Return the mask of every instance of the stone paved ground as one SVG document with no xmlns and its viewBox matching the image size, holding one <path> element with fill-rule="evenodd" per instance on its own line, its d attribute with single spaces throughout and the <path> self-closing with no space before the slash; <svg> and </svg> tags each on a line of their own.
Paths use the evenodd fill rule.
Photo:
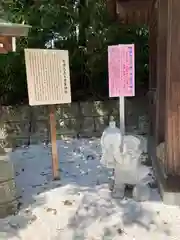
<svg viewBox="0 0 180 240">
<path fill-rule="evenodd" d="M 98 139 L 85 139 L 75 140 L 65 141 L 58 141 L 58 149 L 61 172 L 61 181 L 55 182 L 51 182 L 51 158 L 50 147 L 42 144 L 31 146 L 28 148 L 19 148 L 12 155 L 16 170 L 16 181 L 20 198 L 19 211 L 17 215 L 0 220 L 0 240 L 37 240 L 41 239 L 48 240 L 83 240 L 87 239 L 92 240 L 114 240 L 112 239 L 135 240 L 143 239 L 150 240 L 154 239 L 163 240 L 178 240 L 180 235 L 180 211 L 179 207 L 166 206 L 162 204 L 156 188 L 151 189 L 151 197 L 149 201 L 142 203 L 136 202 L 130 198 L 125 198 L 124 200 L 112 199 L 107 182 L 107 171 L 99 163 L 101 151 Z"/>
</svg>

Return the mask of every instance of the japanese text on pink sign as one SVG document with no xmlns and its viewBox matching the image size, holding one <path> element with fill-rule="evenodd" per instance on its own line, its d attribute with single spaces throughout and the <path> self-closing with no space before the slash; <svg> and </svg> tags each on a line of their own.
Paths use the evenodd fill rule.
<svg viewBox="0 0 180 240">
<path fill-rule="evenodd" d="M 117 97 L 122 96 L 126 97 L 130 96 L 134 96 L 135 92 L 135 81 L 134 54 L 134 44 L 129 44 L 127 45 L 123 45 L 109 46 L 108 49 L 108 57 L 109 77 L 109 96 L 112 97 Z"/>
</svg>

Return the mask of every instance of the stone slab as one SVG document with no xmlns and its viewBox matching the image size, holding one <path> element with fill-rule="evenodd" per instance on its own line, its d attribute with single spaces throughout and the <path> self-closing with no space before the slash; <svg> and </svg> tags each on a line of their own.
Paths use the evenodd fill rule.
<svg viewBox="0 0 180 240">
<path fill-rule="evenodd" d="M 156 150 L 153 139 L 151 136 L 149 139 L 149 148 L 152 164 L 156 178 L 159 190 L 160 195 L 164 204 L 169 205 L 171 205 L 180 206 L 180 192 L 175 191 L 171 191 L 171 190 L 166 188 L 166 186 L 165 182 L 167 181 L 167 177 L 163 168 L 156 156 Z"/>
<path fill-rule="evenodd" d="M 18 207 L 18 202 L 19 201 L 15 200 L 14 201 L 6 203 L 0 204 L 0 218 L 4 218 L 8 216 L 16 213 L 18 208 L 17 205 Z"/>
<path fill-rule="evenodd" d="M 0 185 L 0 204 L 6 204 L 6 203 L 14 201 L 16 198 L 16 188 L 14 179 L 10 179 L 12 180 L 9 180 L 5 182 L 1 182 Z"/>
<path fill-rule="evenodd" d="M 11 162 L 9 157 L 8 154 L 4 154 L 6 155 L 0 155 L 0 218 L 6 217 L 7 216 L 16 212 L 17 208 L 17 200 L 16 202 L 17 195 L 15 181 L 14 176 L 14 172 L 13 163 Z"/>
<path fill-rule="evenodd" d="M 14 172 L 13 165 L 8 159 L 6 156 L 0 156 L 0 183 L 6 181 L 8 179 L 13 179 L 14 177 Z"/>
<path fill-rule="evenodd" d="M 16 213 L 18 204 L 16 193 L 16 188 L 14 179 L 13 179 L 6 182 L 0 183 L 0 218 L 3 218 L 13 214 Z"/>
</svg>

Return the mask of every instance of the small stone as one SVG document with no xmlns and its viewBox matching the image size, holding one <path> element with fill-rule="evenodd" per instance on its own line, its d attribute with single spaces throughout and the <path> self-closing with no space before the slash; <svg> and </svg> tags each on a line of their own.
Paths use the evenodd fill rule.
<svg viewBox="0 0 180 240">
<path fill-rule="evenodd" d="M 89 160 L 94 160 L 94 156 L 92 155 L 88 155 L 86 159 Z"/>
<path fill-rule="evenodd" d="M 31 220 L 30 218 L 29 224 L 31 224 L 37 220 L 37 216 L 36 215 L 32 215 Z"/>
<path fill-rule="evenodd" d="M 20 202 L 18 202 L 17 207 L 18 210 L 20 210 L 20 209 L 23 204 Z"/>
<path fill-rule="evenodd" d="M 42 176 L 45 176 L 49 174 L 47 173 L 43 172 L 39 174 Z"/>
<path fill-rule="evenodd" d="M 45 211 L 53 213 L 55 216 L 57 214 L 57 210 L 52 208 L 47 208 L 47 210 Z"/>
<path fill-rule="evenodd" d="M 117 231 L 119 235 L 123 235 L 124 233 L 124 231 L 120 228 L 118 228 Z"/>
<path fill-rule="evenodd" d="M 11 223 L 9 223 L 9 226 L 14 229 L 16 229 L 16 230 L 20 228 L 21 227 L 17 224 Z"/>
<path fill-rule="evenodd" d="M 33 188 L 40 187 L 43 185 L 41 184 L 36 184 L 38 185 L 34 185 L 30 186 Z"/>
<path fill-rule="evenodd" d="M 56 185 L 57 188 L 62 186 L 62 184 L 60 183 Z"/>
<path fill-rule="evenodd" d="M 25 213 L 27 214 L 31 213 L 30 209 L 25 209 Z"/>
<path fill-rule="evenodd" d="M 100 185 L 100 181 L 98 180 L 97 179 L 96 185 Z"/>
<path fill-rule="evenodd" d="M 72 202 L 68 200 L 65 200 L 64 203 L 65 206 L 71 206 L 72 204 Z"/>
</svg>

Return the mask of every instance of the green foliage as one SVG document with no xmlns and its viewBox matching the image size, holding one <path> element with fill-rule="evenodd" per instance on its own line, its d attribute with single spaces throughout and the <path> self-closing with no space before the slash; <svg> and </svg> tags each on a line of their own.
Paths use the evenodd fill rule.
<svg viewBox="0 0 180 240">
<path fill-rule="evenodd" d="M 0 56 L 0 97 L 1 103 L 9 104 L 22 102 L 27 100 L 27 96 L 26 79 L 24 57 L 23 49 L 27 47 L 40 48 L 48 47 L 51 40 L 55 39 L 56 48 L 69 50 L 70 56 L 71 81 L 73 98 L 75 100 L 79 100 L 91 98 L 101 99 L 108 96 L 107 48 L 109 45 L 124 43 L 136 43 L 136 84 L 144 84 L 148 82 L 148 32 L 146 28 L 138 28 L 134 26 L 124 26 L 119 23 L 111 22 L 106 10 L 106 4 L 104 0 L 100 0 L 96 1 L 92 0 L 81 0 L 77 1 L 73 0 L 31 0 L 27 1 L 21 0 L 2 0 L 3 11 L 0 14 L 5 12 L 11 22 L 24 23 L 32 25 L 32 29 L 28 37 L 19 39 L 17 43 L 17 53 L 12 53 Z"/>
</svg>

